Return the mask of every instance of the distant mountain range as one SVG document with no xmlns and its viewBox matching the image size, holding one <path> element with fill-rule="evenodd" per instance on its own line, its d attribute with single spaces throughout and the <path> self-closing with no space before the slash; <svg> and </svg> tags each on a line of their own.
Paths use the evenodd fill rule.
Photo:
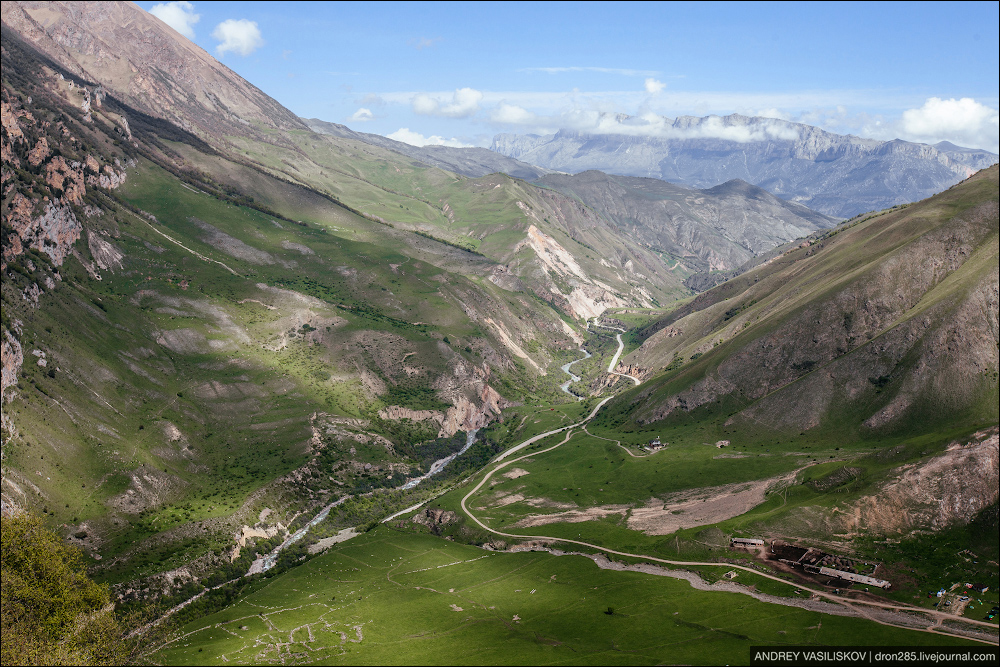
<svg viewBox="0 0 1000 667">
<path fill-rule="evenodd" d="M 706 188 L 738 178 L 817 211 L 842 218 L 920 200 L 945 189 L 999 160 L 997 155 L 984 150 L 961 148 L 944 141 L 934 146 L 897 140 L 882 141 L 832 133 L 812 126 L 775 119 L 737 115 L 665 119 L 658 136 L 641 136 L 634 119 L 621 115 L 614 118 L 622 132 L 593 135 L 564 129 L 552 136 L 497 134 L 490 148 L 495 152 L 545 168 L 572 173 L 595 169 L 614 174 L 657 178 L 691 187 Z"/>
</svg>

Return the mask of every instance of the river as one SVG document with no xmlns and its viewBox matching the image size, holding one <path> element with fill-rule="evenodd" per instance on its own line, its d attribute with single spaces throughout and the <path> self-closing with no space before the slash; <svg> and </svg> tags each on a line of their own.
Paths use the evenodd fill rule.
<svg viewBox="0 0 1000 667">
<path fill-rule="evenodd" d="M 574 364 L 589 358 L 592 356 L 589 352 L 581 347 L 579 351 L 583 352 L 585 356 L 579 359 L 567 363 L 562 366 L 562 370 L 568 374 L 571 379 L 562 384 L 560 388 L 566 393 L 577 398 L 578 401 L 582 401 L 584 397 L 576 396 L 568 390 L 571 383 L 579 381 L 581 378 L 575 375 L 570 371 L 570 367 Z"/>
<path fill-rule="evenodd" d="M 282 550 L 300 540 L 315 525 L 326 519 L 331 509 L 353 497 L 349 495 L 338 499 L 325 507 L 308 523 L 289 537 L 272 551 L 264 556 L 260 556 L 252 563 L 247 575 L 257 574 L 271 569 L 276 562 L 278 556 Z M 413 488 L 421 482 L 438 473 L 456 458 L 467 451 L 475 441 L 478 429 L 467 432 L 466 444 L 457 452 L 434 462 L 426 474 L 409 480 L 396 489 L 403 490 L 408 490 Z"/>
</svg>

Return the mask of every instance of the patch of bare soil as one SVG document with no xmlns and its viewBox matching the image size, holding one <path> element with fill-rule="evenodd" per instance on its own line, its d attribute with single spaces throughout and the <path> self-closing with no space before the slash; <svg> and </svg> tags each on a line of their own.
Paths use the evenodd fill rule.
<svg viewBox="0 0 1000 667">
<path fill-rule="evenodd" d="M 160 505 L 176 496 L 189 483 L 174 475 L 169 474 L 147 465 L 143 465 L 129 473 L 131 480 L 129 488 L 124 492 L 108 500 L 107 504 L 111 507 L 130 514 L 136 514 L 148 508 Z"/>
<path fill-rule="evenodd" d="M 668 535 L 680 529 L 716 523 L 745 513 L 764 501 L 766 492 L 769 488 L 791 482 L 795 477 L 797 470 L 785 475 L 751 482 L 698 489 L 671 495 L 662 501 L 655 499 L 648 501 L 646 507 L 634 509 L 628 519 L 628 528 L 640 530 L 649 535 Z"/>
<path fill-rule="evenodd" d="M 538 515 L 529 515 L 516 523 L 511 527 L 532 527 L 556 523 L 575 523 L 600 520 L 612 515 L 625 515 L 631 506 L 624 505 L 611 505 L 601 506 L 584 509 L 574 509 L 569 511 Z"/>
<path fill-rule="evenodd" d="M 161 331 L 155 341 L 160 345 L 179 354 L 190 355 L 207 353 L 209 350 L 207 338 L 199 331 L 189 328 Z"/>
<path fill-rule="evenodd" d="M 319 553 L 329 548 L 335 544 L 346 541 L 361 534 L 356 532 L 354 527 L 350 527 L 339 531 L 337 535 L 321 539 L 314 544 L 308 547 L 308 552 L 311 554 Z"/>
<path fill-rule="evenodd" d="M 525 501 L 525 496 L 519 493 L 512 493 L 510 494 L 499 494 L 497 500 L 489 505 L 493 507 L 502 507 L 519 502 Z"/>
<path fill-rule="evenodd" d="M 872 495 L 863 497 L 837 513 L 842 530 L 854 531 L 862 527 L 868 530 L 890 533 L 928 527 L 939 529 L 952 524 L 968 522 L 985 507 L 996 502 L 1000 485 L 1000 437 L 996 426 L 977 433 L 966 443 L 953 442 L 944 453 L 921 462 L 902 466 L 893 480 Z"/>
<path fill-rule="evenodd" d="M 271 265 L 278 261 L 269 253 L 249 245 L 242 241 L 225 233 L 211 225 L 192 216 L 189 221 L 199 228 L 205 233 L 201 240 L 231 256 L 253 264 L 262 265 Z M 292 268 L 288 262 L 280 262 L 288 268 Z"/>
<path fill-rule="evenodd" d="M 520 468 L 513 468 L 502 475 L 509 479 L 515 479 L 529 474 L 529 472 Z"/>
</svg>

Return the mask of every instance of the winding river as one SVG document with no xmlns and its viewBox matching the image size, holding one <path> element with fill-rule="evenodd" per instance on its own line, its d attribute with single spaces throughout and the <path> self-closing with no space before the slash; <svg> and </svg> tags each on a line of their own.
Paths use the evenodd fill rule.
<svg viewBox="0 0 1000 667">
<path fill-rule="evenodd" d="M 259 557 L 252 563 L 247 576 L 269 570 L 274 566 L 281 551 L 304 537 L 312 527 L 326 519 L 331 509 L 353 497 L 351 494 L 338 499 L 325 507 L 311 520 L 307 524 L 290 536 L 268 554 Z M 457 457 L 465 453 L 475 441 L 478 429 L 467 432 L 466 444 L 457 452 L 434 462 L 427 473 L 409 480 L 397 489 L 404 490 L 412 489 L 423 481 L 438 473 Z"/>
<path fill-rule="evenodd" d="M 565 393 L 576 397 L 579 402 L 584 398 L 576 395 L 569 391 L 569 385 L 580 380 L 581 378 L 570 371 L 570 367 L 574 364 L 589 358 L 592 356 L 588 351 L 581 347 L 579 351 L 583 352 L 585 356 L 576 360 L 567 363 L 562 366 L 562 370 L 568 374 L 571 379 L 563 383 L 560 387 Z"/>
</svg>

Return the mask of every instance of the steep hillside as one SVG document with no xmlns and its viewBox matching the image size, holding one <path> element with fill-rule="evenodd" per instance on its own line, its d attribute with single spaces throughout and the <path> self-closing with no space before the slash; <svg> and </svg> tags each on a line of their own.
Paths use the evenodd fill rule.
<svg viewBox="0 0 1000 667">
<path fill-rule="evenodd" d="M 578 346 L 579 335 L 557 310 L 527 294 L 485 280 L 498 266 L 484 256 L 367 218 L 325 196 L 225 158 L 179 127 L 140 115 L 110 94 L 82 109 L 93 89 L 24 43 L 4 25 L 2 46 L 3 268 L 3 512 L 24 508 L 43 514 L 73 542 L 86 548 L 100 576 L 113 582 L 161 572 L 198 558 L 194 571 L 222 567 L 243 527 L 272 538 L 304 510 L 373 489 L 395 487 L 427 470 L 433 461 L 460 448 L 511 403 L 541 396 L 569 400 L 546 369 Z M 489 455 L 488 444 L 479 440 L 457 469 Z M 215 175 L 193 169 L 182 154 L 198 164 L 215 165 Z M 121 122 L 122 112 L 133 115 L 132 130 Z"/>
<path fill-rule="evenodd" d="M 786 242 L 835 225 L 836 220 L 810 210 L 803 206 L 781 200 L 761 189 L 736 179 L 706 190 L 692 190 L 656 179 L 612 176 L 596 171 L 587 171 L 574 176 L 549 174 L 536 183 L 577 198 L 617 225 L 622 233 L 666 255 L 692 273 L 732 270 L 758 255 Z"/>
<path fill-rule="evenodd" d="M 250 134 L 274 137 L 267 129 L 305 129 L 305 125 L 293 114 L 161 21 L 130 2 L 4 2 L 3 21 L 44 54 L 79 78 L 101 84 L 94 92 L 95 99 L 109 93 L 132 108 L 172 122 L 187 130 L 222 141 L 227 134 Z"/>
<path fill-rule="evenodd" d="M 994 166 L 925 201 L 847 223 L 706 293 L 639 335 L 646 340 L 622 362 L 643 368 L 649 382 L 618 402 L 613 411 L 637 424 L 665 423 L 700 413 L 733 429 L 760 429 L 777 434 L 823 430 L 866 439 L 889 433 L 922 432 L 950 426 L 984 426 L 997 422 L 998 380 L 998 168 Z"/>
<path fill-rule="evenodd" d="M 629 176 L 654 177 L 692 187 L 705 188 L 739 178 L 786 199 L 829 215 L 844 218 L 913 201 L 932 195 L 997 162 L 998 156 L 983 150 L 963 149 L 949 145 L 928 146 L 899 140 L 881 141 L 834 134 L 811 126 L 769 118 L 734 115 L 664 119 L 662 130 L 650 136 L 629 117 L 619 118 L 621 132 L 597 135 L 567 131 L 545 136 L 496 135 L 491 148 L 501 154 L 550 169 L 574 173 L 592 169 Z"/>
</svg>

